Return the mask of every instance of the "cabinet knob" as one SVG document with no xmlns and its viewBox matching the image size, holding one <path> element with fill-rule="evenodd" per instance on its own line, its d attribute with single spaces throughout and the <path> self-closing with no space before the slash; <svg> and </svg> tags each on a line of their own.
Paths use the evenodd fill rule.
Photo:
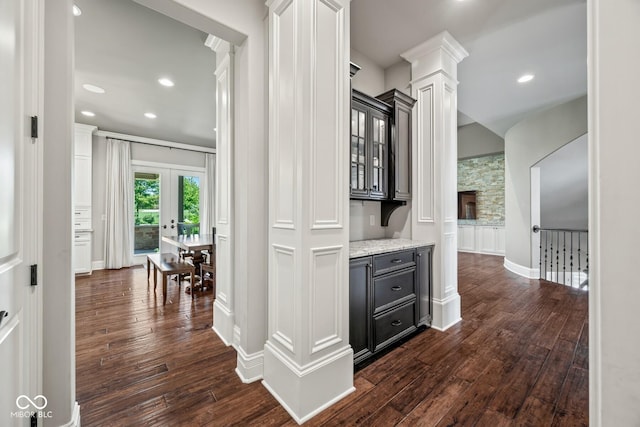
<svg viewBox="0 0 640 427">
<path fill-rule="evenodd" d="M 399 291 L 403 288 L 400 286 L 394 286 L 390 288 L 392 289 L 390 290 L 395 291 Z"/>
<path fill-rule="evenodd" d="M 400 320 L 396 320 L 390 323 L 392 324 L 390 325 L 394 326 L 398 326 L 402 325 L 402 322 Z"/>
</svg>

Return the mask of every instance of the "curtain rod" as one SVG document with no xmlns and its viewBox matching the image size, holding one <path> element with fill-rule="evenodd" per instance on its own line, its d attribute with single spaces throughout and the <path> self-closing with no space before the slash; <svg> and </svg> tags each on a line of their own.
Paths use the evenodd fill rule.
<svg viewBox="0 0 640 427">
<path fill-rule="evenodd" d="M 94 133 L 99 136 L 103 136 L 109 138 L 124 140 L 135 143 L 172 148 L 190 151 L 216 154 L 216 148 L 205 147 L 189 144 L 161 140 L 118 133 L 99 130 Z"/>
</svg>

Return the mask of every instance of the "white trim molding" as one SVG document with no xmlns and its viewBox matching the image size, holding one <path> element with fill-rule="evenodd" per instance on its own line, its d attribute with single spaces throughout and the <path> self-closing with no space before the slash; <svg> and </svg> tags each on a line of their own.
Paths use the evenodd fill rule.
<svg viewBox="0 0 640 427">
<path fill-rule="evenodd" d="M 105 267 L 105 261 L 103 260 L 95 260 L 93 261 L 92 262 L 92 270 L 103 270 Z"/>
<path fill-rule="evenodd" d="M 237 353 L 237 366 L 235 371 L 242 381 L 244 383 L 251 383 L 263 379 L 264 351 L 260 351 L 252 354 L 247 354 L 241 346 L 235 346 Z"/>
<path fill-rule="evenodd" d="M 508 270 L 512 272 L 528 279 L 539 279 L 540 275 L 539 269 L 526 267 L 515 263 L 509 260 L 505 256 L 504 263 L 504 267 Z"/>
<path fill-rule="evenodd" d="M 70 421 L 65 424 L 64 424 L 60 427 L 80 427 L 81 425 L 80 411 L 80 407 L 77 401 L 74 404 L 72 411 L 72 416 L 70 420 Z"/>
<path fill-rule="evenodd" d="M 433 299 L 433 318 L 431 327 L 436 330 L 441 331 L 445 331 L 462 320 L 461 313 L 461 301 L 460 296 L 456 291 L 456 293 L 444 299 Z"/>
</svg>

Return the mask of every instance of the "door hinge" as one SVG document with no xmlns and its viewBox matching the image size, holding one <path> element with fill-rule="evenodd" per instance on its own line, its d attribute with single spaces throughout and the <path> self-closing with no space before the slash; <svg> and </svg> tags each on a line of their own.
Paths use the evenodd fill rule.
<svg viewBox="0 0 640 427">
<path fill-rule="evenodd" d="M 31 119 L 31 138 L 38 138 L 38 117 L 36 116 L 32 116 Z"/>
<path fill-rule="evenodd" d="M 37 280 L 37 275 L 38 277 L 37 270 L 37 264 L 34 264 L 30 266 L 30 285 L 32 286 L 36 286 L 38 285 Z"/>
</svg>

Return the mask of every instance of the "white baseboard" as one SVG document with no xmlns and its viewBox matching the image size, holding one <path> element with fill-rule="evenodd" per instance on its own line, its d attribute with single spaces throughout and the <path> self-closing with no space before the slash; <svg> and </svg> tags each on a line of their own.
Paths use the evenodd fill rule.
<svg viewBox="0 0 640 427">
<path fill-rule="evenodd" d="M 81 426 L 80 413 L 80 407 L 77 401 L 76 401 L 73 408 L 71 420 L 65 424 L 64 424 L 60 427 L 79 427 Z"/>
<path fill-rule="evenodd" d="M 539 269 L 537 268 L 534 269 L 517 264 L 509 260 L 505 257 L 504 263 L 504 267 L 508 270 L 523 277 L 530 279 L 539 279 L 540 275 Z"/>
<path fill-rule="evenodd" d="M 214 302 L 214 324 L 212 328 L 227 347 L 233 344 L 233 330 L 235 321 L 233 313 L 217 299 Z"/>
<path fill-rule="evenodd" d="M 105 269 L 105 261 L 103 260 L 99 260 L 97 261 L 92 261 L 92 270 L 101 270 Z"/>
<path fill-rule="evenodd" d="M 292 417 L 300 425 L 354 391 L 353 382 L 353 352 L 350 346 L 334 353 L 324 359 L 303 367 L 299 366 L 267 340 L 264 352 L 264 379 L 262 383 L 265 387 Z"/>
<path fill-rule="evenodd" d="M 442 300 L 433 298 L 433 318 L 431 327 L 439 331 L 444 331 L 461 321 L 461 305 L 460 296 L 456 291 L 456 293 Z"/>
<path fill-rule="evenodd" d="M 247 354 L 240 345 L 235 346 L 237 353 L 237 366 L 235 371 L 242 381 L 244 383 L 249 383 L 254 382 L 263 378 L 264 351 L 260 351 L 252 354 Z"/>
</svg>

